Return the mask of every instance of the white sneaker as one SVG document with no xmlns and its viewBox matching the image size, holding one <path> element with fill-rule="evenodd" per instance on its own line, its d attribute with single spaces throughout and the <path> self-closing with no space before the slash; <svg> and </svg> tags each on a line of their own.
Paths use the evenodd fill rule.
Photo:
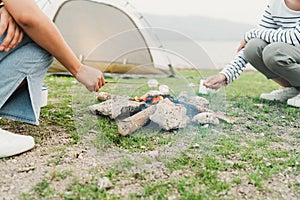
<svg viewBox="0 0 300 200">
<path fill-rule="evenodd" d="M 0 127 L 0 158 L 7 157 L 19 154 L 29 150 L 33 148 L 35 144 L 33 137 L 29 136 L 20 135 L 16 134 L 3 130 Z"/>
<path fill-rule="evenodd" d="M 287 104 L 295 107 L 300 107 L 300 92 L 298 95 L 292 98 L 288 99 Z"/>
<path fill-rule="evenodd" d="M 262 99 L 269 100 L 276 100 L 284 102 L 293 97 L 297 96 L 299 93 L 299 92 L 296 88 L 292 87 L 285 87 L 278 90 L 273 91 L 270 93 L 264 93 L 260 95 L 261 100 Z"/>
</svg>

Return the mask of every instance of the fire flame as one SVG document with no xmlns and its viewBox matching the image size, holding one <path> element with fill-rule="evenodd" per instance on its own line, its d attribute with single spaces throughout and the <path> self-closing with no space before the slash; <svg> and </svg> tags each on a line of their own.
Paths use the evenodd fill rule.
<svg viewBox="0 0 300 200">
<path fill-rule="evenodd" d="M 133 98 L 136 100 L 134 101 L 140 102 L 144 102 L 154 104 L 156 104 L 160 101 L 164 99 L 164 97 L 162 96 L 151 96 L 149 97 L 137 97 Z"/>
</svg>

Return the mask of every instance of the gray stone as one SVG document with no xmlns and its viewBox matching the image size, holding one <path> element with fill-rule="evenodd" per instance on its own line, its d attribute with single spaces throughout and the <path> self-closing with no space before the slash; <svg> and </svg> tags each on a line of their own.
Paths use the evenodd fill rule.
<svg viewBox="0 0 300 200">
<path fill-rule="evenodd" d="M 189 93 L 185 91 L 182 91 L 178 96 L 178 101 L 183 104 L 187 107 L 188 107 L 190 113 L 201 112 L 214 112 L 208 108 L 210 105 L 208 100 L 202 97 L 198 96 L 194 96 L 189 95 Z"/>
<path fill-rule="evenodd" d="M 199 114 L 193 117 L 192 121 L 196 123 L 203 124 L 207 124 L 218 125 L 220 123 L 218 118 L 217 117 L 214 113 L 206 112 L 202 112 L 204 113 L 199 113 Z"/>
<path fill-rule="evenodd" d="M 125 96 L 118 95 L 112 94 L 105 92 L 99 92 L 97 98 L 98 100 L 102 102 L 102 101 L 106 101 L 114 98 L 120 98 L 129 99 L 129 97 Z"/>
<path fill-rule="evenodd" d="M 150 120 L 156 123 L 162 128 L 165 130 L 170 130 L 174 129 L 185 128 L 187 124 L 189 121 L 189 119 L 186 114 L 186 108 L 182 105 L 178 105 L 172 102 L 168 99 L 164 99 L 157 104 L 157 108 L 154 114 L 150 116 Z"/>
<path fill-rule="evenodd" d="M 121 118 L 127 117 L 134 113 L 140 111 L 144 106 L 146 104 L 142 102 L 138 102 L 119 97 L 115 97 L 111 99 L 98 104 L 93 105 L 89 107 L 90 111 L 94 114 L 99 115 L 108 116 L 112 119 Z"/>
<path fill-rule="evenodd" d="M 112 188 L 113 184 L 111 182 L 107 177 L 102 177 L 104 178 L 100 178 L 98 181 L 98 188 L 99 190 L 103 190 Z"/>
<path fill-rule="evenodd" d="M 140 97 L 142 98 L 146 98 L 150 96 L 162 96 L 166 94 L 162 92 L 157 90 L 151 90 L 149 91 Z"/>
</svg>

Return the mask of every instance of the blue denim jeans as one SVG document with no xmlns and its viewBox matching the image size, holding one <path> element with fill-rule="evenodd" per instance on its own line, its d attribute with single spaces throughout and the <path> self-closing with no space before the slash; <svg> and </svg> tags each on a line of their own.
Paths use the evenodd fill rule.
<svg viewBox="0 0 300 200">
<path fill-rule="evenodd" d="M 53 60 L 52 56 L 31 40 L 28 36 L 24 36 L 22 42 L 15 48 L 7 52 L 0 52 L 0 117 L 8 118 L 36 125 L 39 124 L 38 120 L 40 115 L 41 95 L 43 81 L 47 71 Z M 21 87 L 18 86 L 26 79 L 26 83 Z M 4 37 L 4 36 L 0 38 L 0 44 Z"/>
</svg>

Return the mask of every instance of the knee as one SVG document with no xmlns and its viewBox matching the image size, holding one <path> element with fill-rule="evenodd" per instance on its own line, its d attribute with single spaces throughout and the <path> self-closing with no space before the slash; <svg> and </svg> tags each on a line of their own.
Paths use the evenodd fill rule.
<svg viewBox="0 0 300 200">
<path fill-rule="evenodd" d="M 255 60 L 259 57 L 260 58 L 262 57 L 262 53 L 263 49 L 267 46 L 267 43 L 264 41 L 260 39 L 254 38 L 255 39 L 251 39 L 246 45 L 244 50 L 244 54 L 247 60 L 251 63 L 251 61 Z"/>
<path fill-rule="evenodd" d="M 263 61 L 265 64 L 269 69 L 273 69 L 285 67 L 290 66 L 290 65 L 295 63 L 296 61 L 294 58 L 289 55 L 288 54 L 285 50 L 282 43 L 272 43 L 270 44 L 264 48 L 263 53 Z"/>
</svg>

